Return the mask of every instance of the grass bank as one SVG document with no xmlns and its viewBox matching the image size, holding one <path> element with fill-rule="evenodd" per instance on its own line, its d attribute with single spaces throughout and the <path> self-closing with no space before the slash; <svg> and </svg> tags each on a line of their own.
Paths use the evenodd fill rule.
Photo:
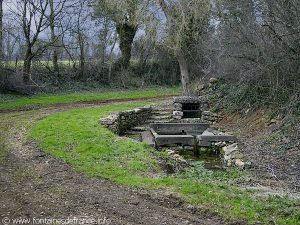
<svg viewBox="0 0 300 225">
<path fill-rule="evenodd" d="M 299 201 L 291 200 L 287 198 L 273 197 L 258 197 L 254 191 L 247 191 L 239 189 L 234 183 L 248 174 L 244 172 L 234 170 L 226 171 L 209 171 L 204 168 L 201 163 L 197 164 L 193 168 L 179 174 L 171 175 L 164 174 L 159 165 L 157 157 L 166 157 L 165 153 L 160 153 L 143 143 L 137 143 L 131 140 L 118 137 L 99 125 L 99 118 L 107 116 L 111 112 L 129 109 L 147 104 L 146 102 L 140 103 L 135 102 L 103 106 L 95 108 L 77 109 L 55 114 L 40 121 L 32 128 L 31 137 L 36 140 L 44 151 L 71 164 L 77 170 L 91 176 L 109 179 L 120 184 L 150 189 L 168 189 L 178 193 L 188 202 L 204 207 L 230 220 L 245 220 L 251 223 L 259 222 L 265 224 L 300 224 Z"/>
<path fill-rule="evenodd" d="M 122 90 L 110 91 L 86 92 L 71 93 L 53 94 L 41 94 L 30 97 L 21 97 L 13 100 L 9 100 L 9 98 L 1 98 L 4 99 L 0 103 L 0 110 L 9 110 L 26 108 L 30 108 L 46 106 L 58 104 L 69 103 L 83 102 L 94 101 L 115 100 L 126 99 L 131 99 L 150 98 L 168 96 L 172 95 L 176 95 L 180 93 L 180 89 L 178 87 L 170 88 L 160 87 L 155 88 L 151 88 L 135 90 Z"/>
</svg>

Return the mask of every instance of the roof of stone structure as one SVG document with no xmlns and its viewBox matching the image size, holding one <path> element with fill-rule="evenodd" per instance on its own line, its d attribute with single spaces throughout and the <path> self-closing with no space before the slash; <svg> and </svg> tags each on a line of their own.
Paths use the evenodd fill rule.
<svg viewBox="0 0 300 225">
<path fill-rule="evenodd" d="M 176 103 L 200 103 L 200 101 L 198 97 L 194 96 L 177 96 L 179 97 L 174 97 L 174 98 L 173 102 Z"/>
</svg>

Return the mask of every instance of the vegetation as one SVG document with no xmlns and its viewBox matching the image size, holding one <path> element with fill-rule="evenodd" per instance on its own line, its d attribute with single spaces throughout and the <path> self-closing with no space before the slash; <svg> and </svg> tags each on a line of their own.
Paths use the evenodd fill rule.
<svg viewBox="0 0 300 225">
<path fill-rule="evenodd" d="M 27 0 L 14 3 L 1 1 L 0 20 L 0 37 L 2 55 L 0 64 L 1 88 L 27 93 L 34 93 L 50 87 L 61 87 L 65 82 L 80 81 L 96 82 L 101 85 L 125 87 L 166 84 L 174 84 L 180 82 L 180 73 L 183 89 L 186 94 L 194 91 L 189 88 L 190 83 L 202 82 L 211 77 L 221 77 L 237 86 L 247 86 L 251 89 L 267 90 L 262 100 L 266 102 L 270 100 L 278 105 L 282 102 L 278 95 L 284 94 L 297 101 L 299 93 L 299 23 L 299 1 L 291 0 L 286 4 L 281 1 L 260 0 L 253 2 L 252 0 L 238 1 L 221 0 L 213 4 L 206 0 L 198 1 L 149 0 L 103 1 L 94 0 L 88 1 L 80 0 L 75 2 L 70 0 L 47 1 Z M 23 66 L 14 68 L 2 66 L 11 61 L 19 61 Z M 70 66 L 60 65 L 59 61 L 68 61 Z M 124 69 L 120 69 L 120 63 Z"/>
<path fill-rule="evenodd" d="M 252 191 L 242 190 L 234 186 L 235 181 L 240 180 L 248 175 L 244 172 L 232 170 L 221 172 L 216 172 L 208 171 L 200 164 L 195 165 L 192 169 L 179 174 L 169 175 L 165 175 L 161 169 L 158 162 L 158 157 L 164 157 L 163 153 L 155 153 L 152 148 L 143 143 L 137 143 L 129 139 L 117 137 L 112 133 L 99 125 L 99 118 L 107 116 L 111 112 L 123 110 L 147 104 L 148 103 L 131 103 L 111 105 L 88 109 L 77 109 L 55 114 L 40 121 L 34 126 L 31 135 L 39 144 L 42 149 L 60 159 L 72 164 L 74 168 L 91 176 L 106 178 L 114 181 L 118 183 L 135 187 L 150 188 L 148 189 L 167 188 L 178 193 L 190 203 L 197 204 L 219 214 L 228 219 L 237 219 L 246 220 L 251 223 L 260 222 L 267 224 L 274 222 L 276 224 L 300 224 L 300 215 L 297 207 L 298 201 L 291 200 L 286 197 L 282 198 L 278 197 L 258 197 L 259 195 Z M 151 174 L 159 174 L 154 178 Z"/>
<path fill-rule="evenodd" d="M 147 4 L 147 1 L 139 1 L 131 0 L 119 1 L 115 0 L 111 1 L 103 0 L 96 0 L 95 3 L 95 11 L 102 17 L 108 19 L 115 24 L 115 27 L 119 37 L 120 49 L 122 53 L 121 59 L 119 60 L 122 67 L 122 69 L 127 69 L 129 65 L 131 57 L 131 52 L 133 40 L 135 36 L 138 29 L 138 25 L 142 19 L 143 16 L 145 16 L 144 10 L 141 10 L 147 8 L 142 6 L 143 4 Z"/>
<path fill-rule="evenodd" d="M 223 79 L 221 79 L 210 88 L 205 90 L 206 94 L 208 95 L 210 100 L 214 105 L 213 111 L 224 111 L 228 113 L 232 113 L 239 112 L 244 109 L 246 110 L 250 108 L 257 109 L 263 107 L 270 108 L 278 113 L 281 107 L 292 102 L 291 95 L 292 95 L 290 91 L 286 89 L 282 90 L 278 90 L 275 94 L 269 86 L 253 86 L 249 84 L 242 84 L 238 86 L 234 84 Z M 295 106 L 291 107 L 296 110 L 298 108 Z"/>
<path fill-rule="evenodd" d="M 9 135 L 7 131 L 13 123 L 18 130 L 20 124 L 32 125 L 29 117 L 36 115 L 34 110 L 23 112 L 22 110 L 76 103 L 109 101 L 120 103 L 85 109 L 75 109 L 50 116 L 38 122 L 33 128 L 31 135 L 45 151 L 73 165 L 75 169 L 91 176 L 105 178 L 121 184 L 142 188 L 171 190 L 182 196 L 187 202 L 200 205 L 229 219 L 245 220 L 250 223 L 279 224 L 300 224 L 299 200 L 276 197 L 261 197 L 259 193 L 243 190 L 235 184 L 248 176 L 247 172 L 233 170 L 223 171 L 207 171 L 200 162 L 182 173 L 166 175 L 160 166 L 160 159 L 166 157 L 163 152 L 156 152 L 149 146 L 116 136 L 99 125 L 98 120 L 112 112 L 144 105 L 153 98 L 177 95 L 180 91 L 178 87 L 180 81 L 184 95 L 193 95 L 198 91 L 212 111 L 225 113 L 224 121 L 237 113 L 246 115 L 253 110 L 263 108 L 263 121 L 260 139 L 262 143 L 258 143 L 257 137 L 251 137 L 250 144 L 259 149 L 249 157 L 266 156 L 261 167 L 277 179 L 274 168 L 281 172 L 286 180 L 292 175 L 292 188 L 299 192 L 299 165 L 300 128 L 299 124 L 300 108 L 300 0 L 245 0 L 241 1 L 223 0 L 76 0 L 20 0 L 6 1 L 0 0 L 0 101 L 1 120 L 0 125 L 0 163 L 4 166 L 9 153 Z M 30 172 L 19 170 L 13 176 L 17 179 L 29 177 Z M 231 132 L 242 134 L 241 128 Z M 21 110 L 18 114 L 8 111 Z M 248 128 L 257 129 L 252 123 Z M 267 120 L 264 112 L 269 112 Z M 278 155 L 271 156 L 271 151 Z"/>
<path fill-rule="evenodd" d="M 181 81 L 183 88 L 183 93 L 186 95 L 190 95 L 192 91 L 191 88 L 189 69 L 187 57 L 188 54 L 191 50 L 191 45 L 195 42 L 197 42 L 197 38 L 202 35 L 201 34 L 200 30 L 204 29 L 208 26 L 209 10 L 210 3 L 206 0 L 199 1 L 171 1 L 159 0 L 159 4 L 162 10 L 165 17 L 167 29 L 166 30 L 168 33 L 166 42 L 168 47 L 173 53 L 177 60 L 180 67 L 181 77 Z"/>
<path fill-rule="evenodd" d="M 56 94 L 52 95 L 44 94 L 36 95 L 32 97 L 21 97 L 17 99 L 9 100 L 5 100 L 2 102 L 0 102 L 0 110 L 18 109 L 27 108 L 32 108 L 51 105 L 55 104 L 70 103 L 83 102 L 94 101 L 113 100 L 130 99 L 151 98 L 169 96 L 173 95 L 177 95 L 179 91 L 175 86 L 174 88 L 150 88 L 142 90 L 114 91 L 106 91 L 104 90 L 96 92 L 90 92 L 68 93 Z"/>
</svg>

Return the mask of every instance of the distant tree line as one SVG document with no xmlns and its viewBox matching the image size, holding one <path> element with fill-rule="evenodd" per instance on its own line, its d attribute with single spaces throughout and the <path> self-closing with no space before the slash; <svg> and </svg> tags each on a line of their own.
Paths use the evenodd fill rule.
<svg viewBox="0 0 300 225">
<path fill-rule="evenodd" d="M 293 95 L 299 91 L 300 66 L 300 2 L 296 0 L 246 0 L 240 1 L 220 0 L 56 0 L 0 0 L 0 50 L 2 77 L 13 72 L 15 81 L 8 82 L 28 85 L 35 83 L 48 83 L 56 85 L 73 80 L 96 82 L 100 85 L 141 86 L 149 84 L 178 84 L 180 80 L 185 94 L 191 94 L 195 88 L 195 84 L 211 77 L 220 77 L 233 83 L 249 85 L 250 88 L 267 93 L 273 101 L 283 95 Z"/>
</svg>

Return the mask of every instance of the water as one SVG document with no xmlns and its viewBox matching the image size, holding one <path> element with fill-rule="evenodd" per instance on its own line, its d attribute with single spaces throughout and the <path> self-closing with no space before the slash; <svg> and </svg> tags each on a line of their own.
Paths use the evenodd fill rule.
<svg viewBox="0 0 300 225">
<path fill-rule="evenodd" d="M 223 170 L 224 168 L 224 163 L 223 159 L 220 154 L 220 148 L 216 147 L 198 147 L 197 151 L 198 150 L 199 154 L 197 155 L 194 154 L 194 150 L 193 147 L 178 147 L 177 150 L 179 149 L 179 154 L 185 158 L 185 159 L 193 161 L 201 161 L 204 163 L 204 167 L 207 169 L 212 170 Z M 134 140 L 141 142 L 142 140 L 141 134 L 137 133 L 133 134 L 128 134 L 124 135 Z"/>
<path fill-rule="evenodd" d="M 204 167 L 207 169 L 212 170 L 220 170 L 224 169 L 224 163 L 223 159 L 220 154 L 220 152 L 219 150 L 212 147 L 204 148 L 202 147 L 197 150 L 199 150 L 199 154 L 197 155 L 194 154 L 193 150 L 184 148 L 181 150 L 180 150 L 179 154 L 183 156 L 186 159 L 193 161 L 201 161 L 204 163 Z"/>
</svg>

